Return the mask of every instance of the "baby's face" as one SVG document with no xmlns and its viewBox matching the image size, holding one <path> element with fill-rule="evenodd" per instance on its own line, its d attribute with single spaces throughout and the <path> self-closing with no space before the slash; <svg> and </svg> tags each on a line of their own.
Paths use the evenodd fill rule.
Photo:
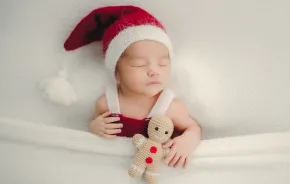
<svg viewBox="0 0 290 184">
<path fill-rule="evenodd" d="M 120 59 L 118 63 L 117 70 L 116 79 L 119 83 L 127 88 L 131 92 L 142 94 L 148 96 L 153 96 L 157 94 L 162 90 L 168 85 L 170 79 L 171 63 L 168 50 L 165 46 L 160 43 L 153 41 L 146 40 L 137 42 L 128 47 Z"/>
</svg>

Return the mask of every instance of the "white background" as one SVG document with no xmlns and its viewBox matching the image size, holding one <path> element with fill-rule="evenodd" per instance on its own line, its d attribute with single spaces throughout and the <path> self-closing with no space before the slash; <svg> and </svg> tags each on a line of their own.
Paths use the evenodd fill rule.
<svg viewBox="0 0 290 184">
<path fill-rule="evenodd" d="M 103 5 L 111 5 L 130 4 L 139 5 L 156 15 L 165 25 L 173 41 L 180 68 L 186 70 L 177 78 L 181 84 L 180 91 L 184 90 L 183 98 L 186 99 L 192 113 L 203 127 L 204 138 L 231 136 L 237 135 L 290 130 L 290 115 L 289 111 L 290 103 L 290 35 L 290 14 L 289 10 L 290 2 L 286 0 L 260 0 L 252 1 L 248 0 L 240 1 L 223 0 L 217 1 L 176 1 L 158 0 L 137 1 L 63 0 L 59 1 L 19 0 L 0 0 L 0 117 L 6 117 L 78 129 L 86 130 L 89 119 L 92 113 L 95 99 L 101 94 L 103 85 L 105 81 L 100 54 L 100 49 L 96 43 L 73 52 L 65 52 L 62 46 L 65 39 L 79 20 L 93 9 Z M 62 66 L 65 61 L 68 65 L 69 78 L 75 88 L 80 99 L 79 103 L 69 107 L 57 106 L 43 99 L 37 85 L 44 78 L 55 74 Z"/>
</svg>

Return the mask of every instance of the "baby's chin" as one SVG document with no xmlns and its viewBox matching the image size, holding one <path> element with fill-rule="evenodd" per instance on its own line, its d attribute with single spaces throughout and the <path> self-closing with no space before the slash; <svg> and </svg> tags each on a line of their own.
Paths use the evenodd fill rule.
<svg viewBox="0 0 290 184">
<path fill-rule="evenodd" d="M 143 93 L 145 96 L 152 97 L 157 95 L 165 89 L 163 88 L 158 88 L 154 89 L 150 88 L 152 89 L 148 89 Z"/>
</svg>

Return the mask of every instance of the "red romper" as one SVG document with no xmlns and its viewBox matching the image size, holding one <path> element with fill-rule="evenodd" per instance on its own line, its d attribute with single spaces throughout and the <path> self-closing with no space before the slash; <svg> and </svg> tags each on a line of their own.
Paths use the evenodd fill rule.
<svg viewBox="0 0 290 184">
<path fill-rule="evenodd" d="M 116 116 L 120 117 L 120 121 L 119 122 L 123 124 L 123 127 L 121 133 L 117 134 L 117 136 L 124 137 L 132 137 L 136 134 L 138 133 L 143 135 L 148 138 L 147 130 L 148 126 L 148 123 L 151 117 L 158 114 L 165 114 L 171 102 L 175 96 L 173 92 L 171 90 L 165 89 L 161 94 L 158 99 L 147 118 L 141 120 L 123 116 L 120 111 L 119 101 L 117 89 L 116 88 L 111 86 L 112 87 L 107 87 L 106 92 L 107 105 L 112 114 L 111 116 Z M 173 134 L 172 137 L 175 137 L 181 134 L 181 132 L 175 129 Z"/>
</svg>

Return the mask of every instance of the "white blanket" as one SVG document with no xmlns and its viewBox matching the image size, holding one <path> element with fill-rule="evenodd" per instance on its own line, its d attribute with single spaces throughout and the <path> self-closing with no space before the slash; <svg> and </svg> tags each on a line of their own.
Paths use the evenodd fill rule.
<svg viewBox="0 0 290 184">
<path fill-rule="evenodd" d="M 104 140 L 86 132 L 39 124 L 8 119 L 0 118 L 0 184 L 109 184 L 118 183 L 122 184 L 137 183 L 144 183 L 144 181 L 134 180 L 130 179 L 127 173 L 128 168 L 135 150 L 130 139 L 119 138 L 114 140 Z M 187 169 L 162 167 L 160 179 L 161 184 L 244 184 L 285 184 L 290 182 L 290 132 L 276 133 L 223 138 L 208 140 L 203 140 L 195 152 Z"/>
</svg>

